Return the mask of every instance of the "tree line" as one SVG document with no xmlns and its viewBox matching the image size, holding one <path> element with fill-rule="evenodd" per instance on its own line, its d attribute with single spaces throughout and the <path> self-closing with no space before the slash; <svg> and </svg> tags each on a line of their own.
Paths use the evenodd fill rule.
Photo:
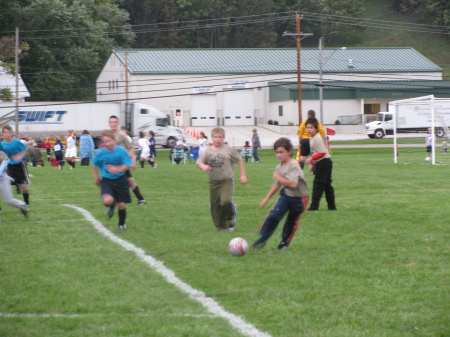
<svg viewBox="0 0 450 337">
<path fill-rule="evenodd" d="M 15 27 L 20 27 L 21 54 L 20 72 L 31 94 L 30 100 L 95 100 L 95 81 L 113 49 L 131 48 L 268 48 L 295 47 L 295 39 L 283 37 L 284 32 L 296 32 L 295 12 L 302 14 L 301 31 L 315 34 L 301 43 L 305 46 L 317 46 L 318 37 L 323 37 L 326 45 L 350 45 L 359 41 L 363 37 L 364 25 L 352 23 L 354 19 L 361 18 L 364 12 L 364 0 L 120 0 L 113 2 L 106 0 L 0 0 L 0 60 L 6 68 L 13 72 L 14 45 L 12 41 Z M 398 11 L 418 11 L 425 17 L 429 17 L 433 24 L 449 26 L 450 5 L 445 0 L 396 0 L 394 4 Z"/>
</svg>

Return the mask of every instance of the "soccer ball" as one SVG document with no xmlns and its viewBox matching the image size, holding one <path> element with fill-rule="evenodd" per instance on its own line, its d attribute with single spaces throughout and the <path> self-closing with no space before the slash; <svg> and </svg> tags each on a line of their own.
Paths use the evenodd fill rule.
<svg viewBox="0 0 450 337">
<path fill-rule="evenodd" d="M 238 238 L 233 238 L 230 242 L 228 246 L 228 249 L 233 256 L 241 256 L 245 255 L 248 251 L 249 247 L 247 242 L 245 239 L 237 237 Z"/>
</svg>

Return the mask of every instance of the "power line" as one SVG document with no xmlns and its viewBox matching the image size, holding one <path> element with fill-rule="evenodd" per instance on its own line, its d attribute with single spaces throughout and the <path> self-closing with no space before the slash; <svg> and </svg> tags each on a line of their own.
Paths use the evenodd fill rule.
<svg viewBox="0 0 450 337">
<path fill-rule="evenodd" d="M 111 36 L 127 34 L 131 32 L 136 34 L 168 32 L 182 30 L 191 30 L 252 24 L 271 23 L 286 20 L 291 20 L 294 16 L 294 12 L 283 12 L 281 13 L 259 14 L 260 15 L 221 18 L 204 20 L 173 22 L 152 24 L 130 25 L 121 26 L 67 29 L 43 30 L 30 30 L 21 32 L 26 40 L 58 39 L 97 36 Z M 444 26 L 388 21 L 332 15 L 326 14 L 307 12 L 302 12 L 303 20 L 307 21 L 324 22 L 334 24 L 367 27 L 385 29 L 395 29 L 415 32 L 420 33 L 427 33 L 449 35 L 449 27 Z M 58 33 L 65 32 L 70 33 L 75 31 L 84 32 L 96 31 L 93 33 L 88 33 L 42 36 L 34 36 L 26 37 L 27 33 L 58 32 Z M 122 32 L 115 31 L 109 32 L 109 30 L 127 30 Z"/>
</svg>

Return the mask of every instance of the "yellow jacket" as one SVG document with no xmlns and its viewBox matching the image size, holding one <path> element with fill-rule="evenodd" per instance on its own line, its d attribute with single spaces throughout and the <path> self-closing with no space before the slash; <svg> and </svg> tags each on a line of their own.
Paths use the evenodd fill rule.
<svg viewBox="0 0 450 337">
<path fill-rule="evenodd" d="M 301 139 L 305 139 L 310 138 L 312 137 L 306 132 L 306 120 L 304 120 L 301 124 L 298 129 L 297 134 Z M 318 126 L 318 131 L 321 136 L 324 137 L 326 134 L 323 127 L 321 123 L 319 121 Z"/>
</svg>

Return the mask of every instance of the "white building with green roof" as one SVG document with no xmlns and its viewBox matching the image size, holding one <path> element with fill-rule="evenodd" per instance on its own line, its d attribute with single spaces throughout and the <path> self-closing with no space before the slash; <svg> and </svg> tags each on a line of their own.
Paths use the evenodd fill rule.
<svg viewBox="0 0 450 337">
<path fill-rule="evenodd" d="M 297 49 L 131 49 L 113 51 L 97 81 L 97 101 L 136 101 L 151 105 L 172 116 L 173 123 L 177 126 L 256 125 L 266 123 L 270 120 L 277 121 L 280 125 L 299 124 L 297 94 Z M 323 89 L 323 124 L 334 124 L 336 120 L 365 122 L 364 116 L 386 110 L 388 101 L 431 94 L 450 96 L 450 83 L 442 80 L 442 69 L 412 48 L 324 48 L 322 55 L 322 72 L 319 65 L 320 54 L 317 49 L 302 48 L 301 52 L 302 120 L 310 108 L 319 111 L 319 80 L 322 75 Z"/>
</svg>

